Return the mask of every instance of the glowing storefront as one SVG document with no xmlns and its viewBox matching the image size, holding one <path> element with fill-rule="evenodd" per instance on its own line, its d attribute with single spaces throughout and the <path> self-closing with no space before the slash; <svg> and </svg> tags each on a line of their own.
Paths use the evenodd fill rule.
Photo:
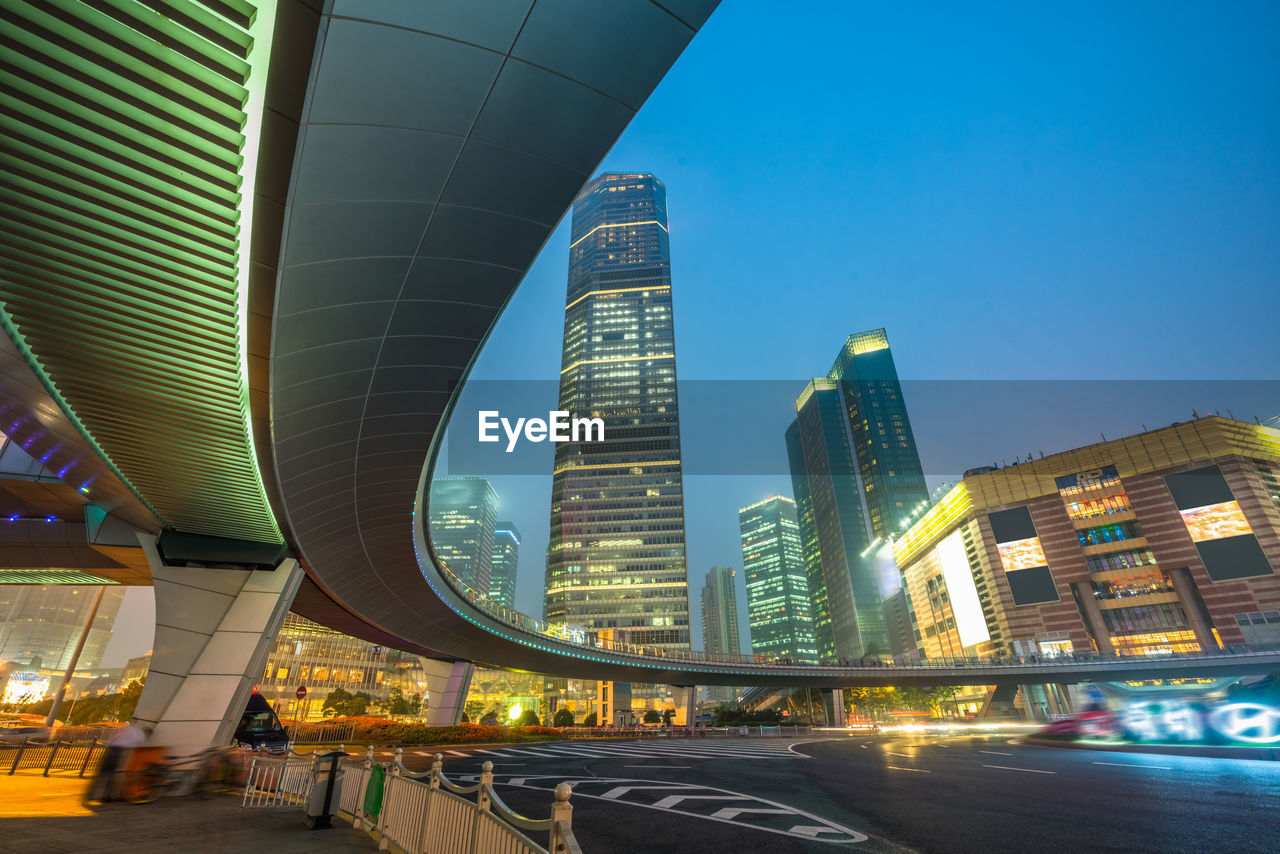
<svg viewBox="0 0 1280 854">
<path fill-rule="evenodd" d="M 1280 645 L 1280 430 L 1218 417 L 1207 417 L 967 477 L 898 540 L 893 550 L 907 582 L 926 657 L 984 654 L 1049 656 L 1077 652 L 1129 655 L 1211 651 L 1226 645 Z"/>
</svg>

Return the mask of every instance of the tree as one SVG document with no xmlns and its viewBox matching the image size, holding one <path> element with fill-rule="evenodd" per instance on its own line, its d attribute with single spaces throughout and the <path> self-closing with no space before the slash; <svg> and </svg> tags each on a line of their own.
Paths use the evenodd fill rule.
<svg viewBox="0 0 1280 854">
<path fill-rule="evenodd" d="M 675 709 L 667 709 L 662 712 L 661 718 L 663 726 L 670 726 L 675 714 Z"/>
<path fill-rule="evenodd" d="M 662 716 L 655 710 L 650 709 L 646 712 L 643 718 L 644 723 L 648 724 L 659 723 L 662 721 Z"/>
<path fill-rule="evenodd" d="M 592 710 L 584 719 L 583 726 L 588 727 L 594 727 L 598 726 L 598 716 L 596 712 Z"/>
<path fill-rule="evenodd" d="M 351 717 L 364 715 L 368 710 L 372 698 L 367 692 L 357 692 L 353 694 L 338 686 L 330 692 L 324 703 L 322 710 L 326 717 Z"/>
<path fill-rule="evenodd" d="M 539 726 L 541 722 L 536 712 L 532 709 L 527 709 L 521 715 L 518 722 L 518 726 Z"/>
<path fill-rule="evenodd" d="M 553 719 L 553 726 L 558 727 L 571 727 L 575 724 L 573 712 L 566 708 L 561 708 L 556 713 Z"/>
</svg>

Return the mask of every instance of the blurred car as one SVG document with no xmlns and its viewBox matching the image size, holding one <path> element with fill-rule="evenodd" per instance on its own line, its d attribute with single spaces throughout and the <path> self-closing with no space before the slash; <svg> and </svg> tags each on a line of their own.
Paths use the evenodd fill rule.
<svg viewBox="0 0 1280 854">
<path fill-rule="evenodd" d="M 52 736 L 51 728 L 43 726 L 18 726 L 0 729 L 0 744 L 23 745 L 27 740 L 36 741 L 48 741 Z"/>
<path fill-rule="evenodd" d="M 269 702 L 256 691 L 251 695 L 234 735 L 235 741 L 243 746 L 254 749 L 262 749 L 275 754 L 283 753 L 288 749 L 290 738 Z"/>
</svg>

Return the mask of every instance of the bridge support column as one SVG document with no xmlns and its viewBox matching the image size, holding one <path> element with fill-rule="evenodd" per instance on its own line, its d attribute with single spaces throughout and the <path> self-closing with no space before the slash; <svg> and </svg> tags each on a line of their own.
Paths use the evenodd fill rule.
<svg viewBox="0 0 1280 854">
<path fill-rule="evenodd" d="M 821 692 L 823 708 L 827 727 L 842 727 L 846 725 L 844 694 L 843 688 L 827 689 L 823 688 Z"/>
<path fill-rule="evenodd" d="M 434 726 L 453 726 L 459 724 L 463 713 L 469 688 L 474 672 L 474 665 L 466 661 L 444 661 L 421 658 L 427 679 L 427 724 Z"/>
<path fill-rule="evenodd" d="M 672 723 L 677 726 L 689 726 L 693 724 L 697 711 L 697 686 L 678 686 L 672 685 L 672 689 L 675 706 L 675 714 Z"/>
<path fill-rule="evenodd" d="M 255 683 L 261 678 L 267 658 L 304 574 L 296 559 L 286 558 L 274 570 L 218 569 L 163 565 L 153 537 L 139 536 L 152 573 L 156 611 L 156 625 L 150 669 L 134 717 L 154 727 L 153 740 L 181 754 L 231 742 Z"/>
</svg>

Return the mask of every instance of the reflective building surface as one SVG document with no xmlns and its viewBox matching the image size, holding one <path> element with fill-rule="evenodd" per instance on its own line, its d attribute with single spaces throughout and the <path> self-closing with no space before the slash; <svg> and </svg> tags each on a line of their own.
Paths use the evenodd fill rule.
<svg viewBox="0 0 1280 854">
<path fill-rule="evenodd" d="M 515 597 L 520 545 L 520 534 L 514 523 L 507 521 L 498 521 L 494 536 L 494 543 L 491 562 L 490 582 L 488 595 L 491 601 L 508 608 L 515 608 Z"/>
<path fill-rule="evenodd" d="M 602 418 L 604 441 L 560 443 L 556 448 L 547 561 L 545 619 L 591 631 L 625 629 L 632 644 L 688 649 L 690 630 L 670 265 L 665 186 L 652 175 L 605 173 L 588 184 L 573 206 L 559 407 L 575 417 Z"/>
<path fill-rule="evenodd" d="M 499 502 L 497 494 L 488 480 L 483 478 L 455 478 L 438 480 L 432 483 L 429 508 L 431 533 L 438 559 L 464 583 L 482 595 L 489 595 L 490 580 Z"/>
<path fill-rule="evenodd" d="M 794 501 L 783 496 L 773 496 L 739 510 L 739 520 L 752 646 L 753 652 L 804 662 L 816 661 L 819 653 L 814 639 L 809 597 Z"/>
</svg>

